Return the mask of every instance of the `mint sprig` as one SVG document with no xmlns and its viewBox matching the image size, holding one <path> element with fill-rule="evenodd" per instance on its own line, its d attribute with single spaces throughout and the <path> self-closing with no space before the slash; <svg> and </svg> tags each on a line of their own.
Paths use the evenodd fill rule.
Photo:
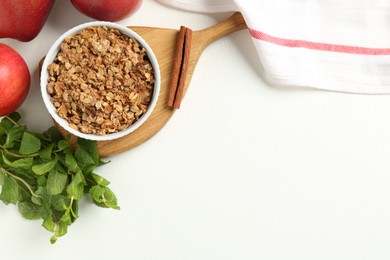
<svg viewBox="0 0 390 260">
<path fill-rule="evenodd" d="M 78 204 L 85 194 L 89 195 L 97 206 L 107 208 L 119 209 L 116 196 L 108 187 L 109 181 L 93 172 L 95 168 L 106 163 L 100 160 L 95 141 L 86 140 L 79 138 L 77 148 L 73 150 L 68 140 L 63 139 L 54 126 L 41 134 L 28 131 L 27 127 L 19 124 L 20 114 L 15 112 L 3 118 L 0 122 L 0 184 L 1 188 L 0 199 L 4 204 L 15 204 L 23 217 L 30 220 L 42 219 L 42 226 L 53 234 L 49 242 L 55 243 L 58 237 L 65 235 L 69 226 L 78 218 Z"/>
</svg>

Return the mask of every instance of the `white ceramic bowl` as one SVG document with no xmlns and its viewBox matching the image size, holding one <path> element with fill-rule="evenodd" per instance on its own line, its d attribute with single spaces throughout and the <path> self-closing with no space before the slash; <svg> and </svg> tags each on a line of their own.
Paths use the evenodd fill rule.
<svg viewBox="0 0 390 260">
<path fill-rule="evenodd" d="M 122 137 L 132 132 L 141 126 L 145 122 L 152 112 L 157 102 L 160 90 L 160 72 L 158 62 L 152 50 L 145 40 L 142 37 L 132 30 L 124 26 L 115 23 L 109 22 L 96 21 L 82 24 L 75 27 L 67 31 L 58 39 L 54 43 L 47 53 L 42 66 L 40 83 L 43 100 L 45 105 L 53 119 L 63 128 L 73 135 L 86 139 L 99 141 L 112 140 Z M 74 35 L 84 29 L 92 26 L 97 27 L 105 26 L 109 28 L 117 29 L 123 34 L 133 38 L 139 42 L 141 46 L 145 48 L 148 57 L 153 67 L 155 76 L 155 82 L 151 102 L 146 112 L 139 119 L 126 129 L 122 131 L 110 134 L 104 135 L 85 134 L 70 127 L 68 122 L 57 114 L 56 110 L 53 104 L 50 100 L 50 96 L 47 92 L 48 76 L 48 67 L 53 61 L 59 52 L 61 43 L 63 42 L 66 37 Z"/>
</svg>

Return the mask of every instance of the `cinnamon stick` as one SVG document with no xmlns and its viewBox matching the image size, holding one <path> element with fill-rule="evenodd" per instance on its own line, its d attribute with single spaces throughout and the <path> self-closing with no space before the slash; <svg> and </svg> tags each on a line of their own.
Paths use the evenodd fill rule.
<svg viewBox="0 0 390 260">
<path fill-rule="evenodd" d="M 187 74 L 187 70 L 189 62 L 190 53 L 192 37 L 192 30 L 183 26 L 181 26 L 178 37 L 178 41 L 175 59 L 174 66 L 172 72 L 172 78 L 167 105 L 172 108 L 176 109 L 180 108 L 180 105 L 182 100 L 185 87 L 186 78 Z"/>
<path fill-rule="evenodd" d="M 181 25 L 180 30 L 178 35 L 176 53 L 172 71 L 171 84 L 169 92 L 168 103 L 166 104 L 170 107 L 173 107 L 174 101 L 175 98 L 178 85 L 181 67 L 183 55 L 183 51 L 185 38 L 186 27 L 182 26 Z"/>
<path fill-rule="evenodd" d="M 176 93 L 175 101 L 173 107 L 174 108 L 179 110 L 180 106 L 183 96 L 185 87 L 187 72 L 189 62 L 192 36 L 192 30 L 188 28 L 187 29 L 185 34 L 185 38 L 183 54 L 182 66 L 179 80 L 178 87 Z"/>
</svg>

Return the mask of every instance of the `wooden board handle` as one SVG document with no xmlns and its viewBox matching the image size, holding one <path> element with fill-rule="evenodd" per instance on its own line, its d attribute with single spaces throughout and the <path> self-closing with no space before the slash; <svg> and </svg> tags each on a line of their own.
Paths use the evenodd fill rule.
<svg viewBox="0 0 390 260">
<path fill-rule="evenodd" d="M 202 30 L 198 31 L 198 33 L 202 35 L 203 45 L 204 43 L 204 48 L 211 43 L 229 34 L 240 30 L 247 29 L 247 25 L 241 13 L 237 12 L 228 18 L 212 26 Z"/>
</svg>

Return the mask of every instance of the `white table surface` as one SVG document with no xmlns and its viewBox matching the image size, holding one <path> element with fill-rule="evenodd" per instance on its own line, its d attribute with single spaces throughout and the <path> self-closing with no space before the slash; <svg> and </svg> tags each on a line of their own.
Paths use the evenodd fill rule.
<svg viewBox="0 0 390 260">
<path fill-rule="evenodd" d="M 117 211 L 97 208 L 85 199 L 80 206 L 80 217 L 69 229 L 67 235 L 59 239 L 54 246 L 49 243 L 50 234 L 40 226 L 40 221 L 25 221 L 14 206 L 0 205 L 0 259 L 7 259 L 197 259 L 300 259 L 376 259 L 390 259 L 390 96 L 346 94 L 298 88 L 270 86 L 263 81 L 257 56 L 247 32 L 242 31 L 217 41 L 207 48 L 200 59 L 182 107 L 159 133 L 147 142 L 134 149 L 109 158 L 111 162 L 96 171 L 111 181 L 111 187 L 118 197 L 121 210 Z M 28 43 L 5 39 L 0 40 L 18 50 L 26 60 L 32 74 L 31 92 L 20 110 L 26 123 L 31 130 L 42 131 L 51 126 L 52 122 L 40 97 L 37 63 L 57 37 L 72 26 L 92 20 L 74 10 L 69 1 L 57 1 L 45 26 L 37 38 Z M 224 14 L 212 15 L 189 13 L 165 7 L 152 0 L 145 0 L 142 9 L 119 24 L 175 28 L 185 25 L 195 30 L 207 27 L 228 16 Z"/>
</svg>

